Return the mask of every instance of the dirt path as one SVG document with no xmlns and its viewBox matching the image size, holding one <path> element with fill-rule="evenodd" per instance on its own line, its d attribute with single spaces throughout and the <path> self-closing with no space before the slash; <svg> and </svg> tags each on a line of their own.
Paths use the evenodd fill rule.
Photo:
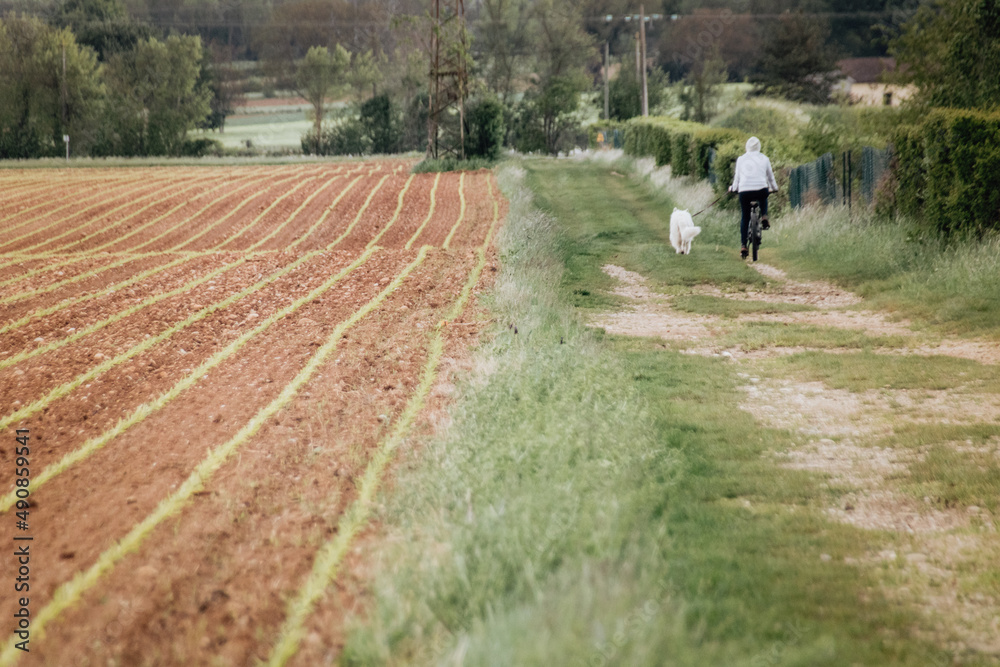
<svg viewBox="0 0 1000 667">
<path fill-rule="evenodd" d="M 629 301 L 624 309 L 595 316 L 590 324 L 614 334 L 661 338 L 667 346 L 685 353 L 731 359 L 746 398 L 742 405 L 761 425 L 794 432 L 798 445 L 790 451 L 772 451 L 775 464 L 812 472 L 834 491 L 836 499 L 825 511 L 830 519 L 890 535 L 891 548 L 850 559 L 860 567 L 881 568 L 887 596 L 921 611 L 925 622 L 915 630 L 960 657 L 972 655 L 1000 657 L 1000 600 L 978 581 L 976 571 L 994 562 L 999 545 L 997 518 L 985 508 L 973 506 L 946 506 L 931 497 L 920 498 L 907 491 L 911 467 L 925 461 L 935 446 L 983 457 L 1000 457 L 1000 437 L 974 447 L 972 440 L 940 441 L 918 446 L 885 446 L 888 437 L 907 430 L 1000 422 L 1000 395 L 962 383 L 939 390 L 886 388 L 854 392 L 782 374 L 770 360 L 779 356 L 812 351 L 833 354 L 858 351 L 834 347 L 780 346 L 761 344 L 733 344 L 734 335 L 751 323 L 778 323 L 857 332 L 894 341 L 873 351 L 888 355 L 942 355 L 994 366 L 1000 362 L 1000 345 L 985 340 L 937 339 L 865 307 L 858 296 L 823 282 L 798 282 L 775 267 L 757 263 L 754 267 L 768 280 L 763 289 L 727 292 L 711 285 L 696 286 L 685 295 L 667 296 L 654 292 L 645 277 L 617 266 L 607 265 L 602 269 L 620 282 L 614 293 Z M 727 300 L 796 305 L 807 309 L 788 312 L 721 317 L 685 312 L 674 306 L 675 298 L 698 294 Z"/>
</svg>

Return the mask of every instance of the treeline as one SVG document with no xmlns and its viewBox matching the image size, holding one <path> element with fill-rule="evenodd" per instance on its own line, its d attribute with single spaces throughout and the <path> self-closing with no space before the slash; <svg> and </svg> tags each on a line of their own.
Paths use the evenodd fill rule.
<svg viewBox="0 0 1000 667">
<path fill-rule="evenodd" d="M 77 34 L 68 23 L 80 17 L 82 3 L 66 2 L 60 21 L 48 22 L 36 16 L 12 14 L 0 19 L 0 158 L 24 158 L 62 155 L 66 148 L 64 139 L 68 137 L 73 154 L 134 156 L 199 154 L 199 143 L 187 140 L 187 131 L 199 124 L 212 124 L 214 103 L 219 97 L 219 81 L 209 67 L 205 48 L 199 36 L 172 34 L 165 36 L 150 28 L 131 21 L 120 6 L 115 14 L 113 3 L 91 3 L 89 29 Z M 97 20 L 105 21 L 105 30 L 97 30 Z"/>
</svg>

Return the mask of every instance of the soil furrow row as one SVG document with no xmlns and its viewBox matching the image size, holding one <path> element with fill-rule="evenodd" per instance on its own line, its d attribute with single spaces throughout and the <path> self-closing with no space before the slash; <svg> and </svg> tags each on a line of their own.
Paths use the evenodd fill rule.
<svg viewBox="0 0 1000 667">
<path fill-rule="evenodd" d="M 32 247 L 31 237 L 38 236 L 44 237 L 51 229 L 64 225 L 70 224 L 73 219 L 89 215 L 101 210 L 105 207 L 113 206 L 120 199 L 126 199 L 129 203 L 135 200 L 137 193 L 149 191 L 153 195 L 166 184 L 180 179 L 176 176 L 167 176 L 157 179 L 150 179 L 128 188 L 122 192 L 109 193 L 109 192 L 100 193 L 87 199 L 100 199 L 95 203 L 62 217 L 50 219 L 54 215 L 67 209 L 79 206 L 79 202 L 70 202 L 59 207 L 59 208 L 36 217 L 32 222 L 37 222 L 40 226 L 32 228 L 18 236 L 7 241 L 0 241 L 0 252 L 19 252 L 24 253 Z M 86 226 L 88 221 L 79 226 Z"/>
<path fill-rule="evenodd" d="M 257 177 L 243 174 L 239 179 L 236 186 L 232 189 L 210 200 L 192 214 L 182 213 L 175 215 L 182 208 L 195 205 L 195 199 L 184 202 L 173 209 L 158 222 L 162 222 L 168 227 L 160 232 L 153 231 L 154 236 L 136 245 L 130 246 L 121 250 L 133 253 L 141 251 L 148 246 L 153 246 L 148 252 L 171 252 L 183 245 L 187 240 L 183 233 L 184 228 L 197 226 L 196 220 L 201 216 L 212 217 L 208 211 L 217 206 L 221 206 L 230 198 L 239 200 L 245 190 L 255 188 L 265 181 L 270 180 L 271 185 L 282 182 L 288 179 L 275 179 L 267 174 Z M 163 242 L 174 232 L 180 232 L 174 246 L 169 242 Z M 101 246 L 101 250 L 112 247 L 117 244 Z M 173 222 L 174 217 L 178 218 L 177 222 Z M 128 239 L 121 239 L 120 242 L 124 242 Z M 169 246 L 164 249 L 162 245 Z"/>
<path fill-rule="evenodd" d="M 161 523 L 184 508 L 227 461 L 269 421 L 275 418 L 296 396 L 338 346 L 345 333 L 374 310 L 403 283 L 404 279 L 424 262 L 428 249 L 424 248 L 384 289 L 338 325 L 314 354 L 310 355 L 308 362 L 282 390 L 280 394 L 259 411 L 234 435 L 223 444 L 215 447 L 175 491 L 163 499 L 150 514 L 111 547 L 103 552 L 94 564 L 59 587 L 52 596 L 51 602 L 38 612 L 32 625 L 34 633 L 42 639 L 47 625 L 75 603 L 126 556 L 139 548 L 152 531 Z M 17 640 L 14 635 L 6 644 L 0 658 L 0 664 L 13 664 L 21 655 L 13 645 Z"/>
</svg>

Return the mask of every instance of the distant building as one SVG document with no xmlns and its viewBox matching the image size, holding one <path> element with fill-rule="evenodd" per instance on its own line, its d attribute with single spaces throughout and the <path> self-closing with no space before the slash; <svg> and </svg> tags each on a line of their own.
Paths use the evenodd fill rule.
<svg viewBox="0 0 1000 667">
<path fill-rule="evenodd" d="M 844 59 L 837 62 L 838 69 L 841 77 L 833 89 L 846 95 L 852 104 L 871 106 L 896 106 L 913 95 L 916 89 L 913 85 L 903 86 L 887 82 L 891 74 L 897 70 L 894 58 L 865 57 Z"/>
</svg>

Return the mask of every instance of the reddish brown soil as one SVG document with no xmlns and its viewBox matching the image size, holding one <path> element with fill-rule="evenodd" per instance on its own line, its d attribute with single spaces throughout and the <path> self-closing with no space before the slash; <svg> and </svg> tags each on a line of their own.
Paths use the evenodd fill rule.
<svg viewBox="0 0 1000 667">
<path fill-rule="evenodd" d="M 49 626 L 22 664 L 249 664 L 267 658 L 285 617 L 286 606 L 311 568 L 317 549 L 335 533 L 339 517 L 356 494 L 355 483 L 370 455 L 415 388 L 426 356 L 427 334 L 458 296 L 494 216 L 485 171 L 465 175 L 466 214 L 447 251 L 436 249 L 386 300 L 345 334 L 334 352 L 292 401 L 239 449 L 178 514 L 155 528 L 141 545 Z M 0 306 L 0 325 L 87 293 L 95 296 L 0 334 L 0 360 L 57 340 L 223 267 L 212 280 L 149 306 L 66 345 L 0 370 L 0 405 L 5 416 L 213 305 L 296 262 L 311 250 L 325 248 L 348 228 L 383 176 L 390 175 L 348 236 L 332 250 L 314 254 L 273 282 L 212 313 L 62 395 L 0 433 L 12 442 L 15 428 L 30 428 L 34 476 L 141 406 L 163 394 L 226 345 L 353 262 L 391 220 L 408 177 L 408 163 L 383 160 L 352 174 L 353 164 L 266 168 L 204 168 L 205 191 L 215 182 L 264 179 L 249 192 L 253 203 L 190 245 L 201 250 L 179 266 L 160 271 L 129 288 L 105 294 L 105 287 L 182 256 L 172 252 L 144 256 L 41 295 Z M 421 243 L 442 244 L 458 218 L 457 173 L 442 176 L 434 216 L 410 252 L 403 247 L 427 216 L 434 175 L 414 177 L 395 223 L 377 242 L 382 248 L 340 282 L 266 329 L 168 404 L 33 491 L 29 533 L 33 536 L 31 610 L 37 615 L 60 586 L 89 567 L 184 482 L 210 450 L 226 442 L 286 387 L 338 325 L 386 287 L 416 256 Z M 296 664 L 315 664 L 338 651 L 342 616 L 336 596 L 323 602 Z M 124 256 L 99 253 L 60 270 L 50 269 L 0 288 L 0 299 L 42 287 L 108 265 Z M 225 198 L 142 251 L 179 247 L 227 212 Z M 182 170 L 164 168 L 148 174 L 150 187 L 159 183 L 163 201 L 136 215 L 137 226 L 184 202 L 173 199 Z M 308 231 L 358 173 L 364 176 L 316 231 L 290 252 L 282 250 Z M 457 356 L 475 334 L 476 326 L 447 328 L 447 355 Z M 11 447 L 0 449 L 4 494 L 14 487 Z M 208 203 L 191 192 L 191 202 L 166 218 L 176 225 Z M 17 530 L 12 510 L 0 524 L 0 539 L 11 545 Z M 138 244 L 172 228 L 158 224 L 128 240 Z M 11 618 L 16 608 L 12 596 L 0 596 L 0 616 Z M 280 227 L 282 231 L 251 256 L 241 252 Z M 123 204 L 109 187 L 101 208 Z M 299 184 L 300 189 L 262 216 L 267 207 Z M 27 257 L 17 257 L 24 269 L 47 265 Z M 1 576 L 13 582 L 13 563 L 6 558 Z M 85 244 L 99 248 L 101 233 Z M 318 189 L 316 199 L 296 211 Z M 18 185 L 11 173 L 0 178 Z"/>
</svg>

